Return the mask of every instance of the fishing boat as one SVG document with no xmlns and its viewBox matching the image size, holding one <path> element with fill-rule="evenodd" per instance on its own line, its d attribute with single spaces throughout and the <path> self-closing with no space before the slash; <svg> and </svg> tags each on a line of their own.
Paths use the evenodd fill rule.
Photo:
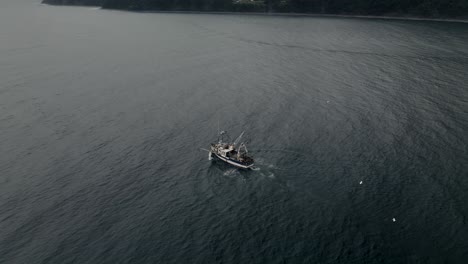
<svg viewBox="0 0 468 264">
<path fill-rule="evenodd" d="M 214 157 L 236 167 L 246 169 L 250 169 L 254 167 L 254 159 L 248 155 L 248 151 L 245 142 L 240 142 L 244 132 L 233 142 L 226 141 L 226 138 L 229 138 L 225 131 L 221 131 L 219 134 L 218 143 L 212 143 L 209 150 L 209 161 Z"/>
</svg>

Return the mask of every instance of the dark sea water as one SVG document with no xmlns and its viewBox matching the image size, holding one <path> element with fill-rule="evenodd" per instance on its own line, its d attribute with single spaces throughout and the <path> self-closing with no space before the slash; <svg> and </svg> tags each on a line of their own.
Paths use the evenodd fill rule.
<svg viewBox="0 0 468 264">
<path fill-rule="evenodd" d="M 159 14 L 107 11 L 84 7 L 55 7 L 43 5 L 33 0 L 1 0 L 0 10 L 0 263 L 393 263 L 468 263 L 468 24 L 431 22 L 301 17 L 190 14 Z M 259 170 L 241 171 L 207 159 L 207 153 L 199 150 L 216 140 L 217 120 L 233 137 L 244 130 Z"/>
</svg>

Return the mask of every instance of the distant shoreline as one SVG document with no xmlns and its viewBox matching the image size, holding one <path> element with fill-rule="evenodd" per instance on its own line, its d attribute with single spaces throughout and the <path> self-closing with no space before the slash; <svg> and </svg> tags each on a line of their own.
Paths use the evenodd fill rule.
<svg viewBox="0 0 468 264">
<path fill-rule="evenodd" d="M 462 23 L 468 23 L 468 18 L 429 18 L 425 17 L 403 16 L 392 16 L 362 15 L 340 14 L 330 14 L 308 13 L 292 13 L 270 12 L 269 13 L 263 12 L 245 12 L 201 11 L 177 11 L 155 10 L 142 10 L 122 9 L 104 8 L 100 6 L 86 5 L 58 5 L 45 3 L 41 3 L 45 5 L 60 6 L 71 6 L 94 7 L 98 9 L 128 12 L 143 13 L 180 14 L 204 14 L 237 15 L 244 15 L 267 16 L 280 16 L 303 17 L 312 17 L 335 18 L 346 18 L 369 19 L 394 20 L 409 21 L 416 21 L 439 22 Z"/>
<path fill-rule="evenodd" d="M 133 12 L 140 13 L 160 13 L 201 14 L 218 14 L 241 15 L 249 15 L 272 16 L 284 16 L 305 17 L 346 18 L 371 19 L 396 20 L 419 21 L 447 22 L 458 23 L 468 23 L 468 18 L 464 19 L 440 18 L 431 18 L 417 17 L 407 16 L 409 17 L 401 16 L 383 16 L 361 15 L 325 14 L 309 13 L 290 13 L 272 12 L 268 13 L 258 12 L 228 12 L 212 11 L 214 12 L 206 11 L 169 11 L 147 10 L 141 10 L 119 9 L 99 8 L 105 10 L 112 10 Z"/>
</svg>

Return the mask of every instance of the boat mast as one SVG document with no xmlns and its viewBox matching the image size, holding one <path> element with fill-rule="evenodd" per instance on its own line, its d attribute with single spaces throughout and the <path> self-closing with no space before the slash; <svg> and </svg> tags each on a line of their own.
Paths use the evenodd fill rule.
<svg viewBox="0 0 468 264">
<path fill-rule="evenodd" d="M 239 149 L 237 153 L 237 157 L 239 160 L 242 151 L 241 151 L 243 147 L 244 150 L 244 154 L 247 154 L 248 152 L 247 148 L 244 142 L 240 144 Z"/>
<path fill-rule="evenodd" d="M 238 144 L 240 141 L 245 132 L 244 130 L 240 135 L 234 142 L 233 144 L 234 146 Z"/>
<path fill-rule="evenodd" d="M 221 144 L 222 142 L 222 135 L 226 132 L 224 131 L 220 131 L 220 123 L 218 118 L 218 126 L 217 131 L 218 129 L 217 133 L 218 137 L 218 144 Z"/>
</svg>

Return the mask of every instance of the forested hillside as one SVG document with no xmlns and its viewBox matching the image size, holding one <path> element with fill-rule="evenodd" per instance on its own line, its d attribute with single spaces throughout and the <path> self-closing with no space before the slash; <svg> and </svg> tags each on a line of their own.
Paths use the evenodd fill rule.
<svg viewBox="0 0 468 264">
<path fill-rule="evenodd" d="M 307 13 L 334 14 L 369 15 L 419 16 L 426 17 L 468 17 L 468 0 L 44 0 L 44 3 L 52 4 L 79 5 L 95 5 L 115 9 L 144 10 L 179 11 L 225 11 L 248 12 L 284 12 Z"/>
</svg>

